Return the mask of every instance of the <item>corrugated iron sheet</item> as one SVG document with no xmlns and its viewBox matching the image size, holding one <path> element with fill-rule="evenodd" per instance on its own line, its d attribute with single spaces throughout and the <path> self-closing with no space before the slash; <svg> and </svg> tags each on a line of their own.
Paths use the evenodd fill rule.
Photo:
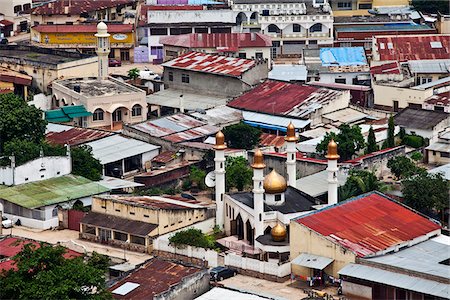
<svg viewBox="0 0 450 300">
<path fill-rule="evenodd" d="M 80 128 L 76 127 L 65 131 L 57 132 L 50 132 L 46 134 L 46 140 L 53 144 L 65 145 L 66 144 L 73 146 L 81 144 L 99 139 L 108 136 L 113 135 L 114 133 L 106 131 L 84 128 Z"/>
<path fill-rule="evenodd" d="M 272 134 L 266 133 L 262 133 L 260 139 L 260 145 L 263 146 L 271 146 L 278 147 L 278 148 L 283 146 L 285 142 L 284 136 L 279 136 Z"/>
<path fill-rule="evenodd" d="M 161 118 L 133 125 L 132 127 L 137 129 L 152 136 L 161 137 L 169 135 L 175 133 L 206 125 L 206 123 L 200 121 L 187 115 L 181 113 Z"/>
<path fill-rule="evenodd" d="M 98 0 L 94 1 L 90 0 L 60 0 L 58 1 L 53 1 L 44 5 L 36 7 L 32 11 L 32 15 L 79 15 L 82 13 L 92 12 L 109 8 L 116 7 L 120 5 L 127 4 L 131 4 L 135 2 L 135 0 Z M 65 9 L 68 7 L 68 10 Z"/>
</svg>

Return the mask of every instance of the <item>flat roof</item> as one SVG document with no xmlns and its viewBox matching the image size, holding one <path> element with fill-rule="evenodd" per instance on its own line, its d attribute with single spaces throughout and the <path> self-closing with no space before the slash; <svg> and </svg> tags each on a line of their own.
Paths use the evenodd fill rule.
<svg viewBox="0 0 450 300">
<path fill-rule="evenodd" d="M 95 23 L 93 24 L 74 24 L 70 25 L 64 24 L 40 24 L 31 28 L 34 30 L 43 33 L 97 33 L 97 24 Z M 107 24 L 108 28 L 108 33 L 129 33 L 133 32 L 133 24 Z"/>
<path fill-rule="evenodd" d="M 231 290 L 227 288 L 217 287 L 213 287 L 212 289 L 200 296 L 194 299 L 197 300 L 227 300 L 234 299 L 239 300 L 237 299 L 244 300 L 262 300 L 275 299 L 272 297 L 267 297 L 255 294 L 250 292 L 234 290 Z"/>
<path fill-rule="evenodd" d="M 288 81 L 306 81 L 307 77 L 307 69 L 305 65 L 296 65 L 292 64 L 290 65 L 286 65 L 282 64 L 284 65 L 273 65 L 272 69 L 270 70 L 268 74 L 268 78 L 273 80 Z"/>
<path fill-rule="evenodd" d="M 145 94 L 145 92 L 133 86 L 110 77 L 108 79 L 104 80 L 94 77 L 88 78 L 72 78 L 61 80 L 55 81 L 55 83 L 59 84 L 75 92 L 74 88 L 79 86 L 80 90 L 79 94 L 86 97 L 104 97 L 116 95 L 122 95 L 136 93 L 140 93 Z"/>
<path fill-rule="evenodd" d="M 394 117 L 394 121 L 396 125 L 402 126 L 408 128 L 422 129 L 426 130 L 430 130 L 438 124 L 444 120 L 450 118 L 450 114 L 445 112 L 431 110 L 419 109 L 405 108 L 396 115 Z"/>
<path fill-rule="evenodd" d="M 208 109 L 204 111 L 190 113 L 190 115 L 211 125 L 219 126 L 228 124 L 233 123 L 238 123 L 242 118 L 242 111 L 229 107 L 225 105 L 221 105 L 216 107 Z"/>
<path fill-rule="evenodd" d="M 328 191 L 328 173 L 327 169 L 313 174 L 296 180 L 296 187 L 303 192 L 314 197 L 317 197 L 326 194 Z M 338 186 L 342 186 L 345 184 L 348 177 L 348 172 L 343 170 L 339 170 L 341 171 L 337 172 Z"/>
<path fill-rule="evenodd" d="M 223 96 L 218 96 L 201 94 L 189 92 L 182 91 L 174 89 L 167 89 L 151 94 L 146 97 L 147 104 L 157 105 L 167 107 L 176 108 L 180 109 L 180 95 L 183 95 L 183 105 L 185 110 L 192 111 L 199 110 L 197 109 L 204 110 L 209 109 L 226 104 L 228 99 Z"/>
<path fill-rule="evenodd" d="M 131 4 L 135 2 L 135 0 L 98 0 L 94 1 L 90 0 L 60 0 L 58 1 L 53 1 L 37 7 L 31 10 L 33 15 L 78 15 L 84 13 L 93 12 L 126 4 Z"/>
<path fill-rule="evenodd" d="M 393 31 L 411 31 L 430 30 L 435 29 L 425 24 L 417 24 L 390 24 L 370 25 L 368 26 L 364 24 L 360 26 L 344 27 L 336 27 L 335 30 L 337 32 L 370 32 Z"/>
<path fill-rule="evenodd" d="M 363 47 L 339 47 L 335 48 L 320 48 L 320 57 L 323 66 L 358 66 L 367 65 L 367 60 L 365 55 L 365 51 Z"/>
<path fill-rule="evenodd" d="M 436 174 L 437 173 L 441 173 L 445 179 L 450 181 L 450 163 L 445 165 L 444 165 L 434 168 L 430 170 L 428 170 L 428 173 L 432 173 Z"/>
</svg>

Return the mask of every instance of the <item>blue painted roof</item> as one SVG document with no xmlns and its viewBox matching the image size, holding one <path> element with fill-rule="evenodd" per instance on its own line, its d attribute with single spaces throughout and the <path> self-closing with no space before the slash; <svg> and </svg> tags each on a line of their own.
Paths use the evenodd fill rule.
<svg viewBox="0 0 450 300">
<path fill-rule="evenodd" d="M 367 60 L 365 54 L 364 47 L 339 47 L 335 48 L 320 48 L 320 57 L 323 66 L 344 66 L 363 65 L 367 65 Z"/>
</svg>

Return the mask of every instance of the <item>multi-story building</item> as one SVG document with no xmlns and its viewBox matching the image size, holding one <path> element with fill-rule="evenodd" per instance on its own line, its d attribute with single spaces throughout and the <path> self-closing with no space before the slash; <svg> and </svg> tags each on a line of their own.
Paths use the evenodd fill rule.
<svg viewBox="0 0 450 300">
<path fill-rule="evenodd" d="M 375 10 L 381 7 L 404 7 L 409 6 L 409 0 L 331 0 L 330 3 L 335 16 L 365 16 L 370 15 L 369 10 Z"/>
<path fill-rule="evenodd" d="M 307 47 L 311 48 L 315 48 L 323 46 L 329 46 L 333 44 L 333 15 L 327 0 L 300 1 L 290 0 L 232 0 L 232 10 L 239 11 L 238 18 L 241 22 L 244 31 L 259 32 L 269 35 L 273 41 L 273 55 L 285 54 L 299 54 L 303 48 Z"/>
<path fill-rule="evenodd" d="M 30 17 L 31 4 L 32 0 L 1 0 L 1 10 L 2 20 L 0 20 L 0 27 L 1 31 L 5 37 L 13 36 L 21 32 L 25 32 L 28 30 Z"/>
</svg>

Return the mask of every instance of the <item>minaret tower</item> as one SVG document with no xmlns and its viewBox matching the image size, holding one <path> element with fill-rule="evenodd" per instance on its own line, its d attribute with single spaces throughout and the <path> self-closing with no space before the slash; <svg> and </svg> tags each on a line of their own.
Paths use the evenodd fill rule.
<svg viewBox="0 0 450 300">
<path fill-rule="evenodd" d="M 338 203 L 338 177 L 337 179 L 338 167 L 337 162 L 340 157 L 337 151 L 337 144 L 332 138 L 328 145 L 328 152 L 326 156 L 328 160 L 328 165 L 327 169 L 328 173 L 328 204 L 331 205 Z"/>
<path fill-rule="evenodd" d="M 224 153 L 226 148 L 224 135 L 220 130 L 216 135 L 216 143 L 214 147 L 215 151 L 215 159 L 214 157 L 215 165 L 215 190 L 216 212 L 216 223 L 222 230 L 224 227 L 224 204 L 225 182 L 225 155 Z"/>
<path fill-rule="evenodd" d="M 108 56 L 110 52 L 110 41 L 109 39 L 110 35 L 107 31 L 107 26 L 104 22 L 100 22 L 97 26 L 97 32 L 95 35 L 97 38 L 97 47 L 96 52 L 98 56 L 98 79 L 103 80 L 108 79 Z"/>
<path fill-rule="evenodd" d="M 295 128 L 291 121 L 287 127 L 287 134 L 285 138 L 287 145 L 286 149 L 287 155 L 286 167 L 287 171 L 288 179 L 288 185 L 292 187 L 296 187 L 296 151 L 297 153 L 296 146 L 297 138 L 295 134 Z"/>
<path fill-rule="evenodd" d="M 253 163 L 251 166 L 253 169 L 253 187 L 254 209 L 255 215 L 254 213 L 255 230 L 254 239 L 256 242 L 256 238 L 264 234 L 264 225 L 263 221 L 264 205 L 264 189 L 263 185 L 264 179 L 264 168 L 267 166 L 264 164 L 263 155 L 262 153 L 258 148 L 254 154 Z"/>
</svg>

